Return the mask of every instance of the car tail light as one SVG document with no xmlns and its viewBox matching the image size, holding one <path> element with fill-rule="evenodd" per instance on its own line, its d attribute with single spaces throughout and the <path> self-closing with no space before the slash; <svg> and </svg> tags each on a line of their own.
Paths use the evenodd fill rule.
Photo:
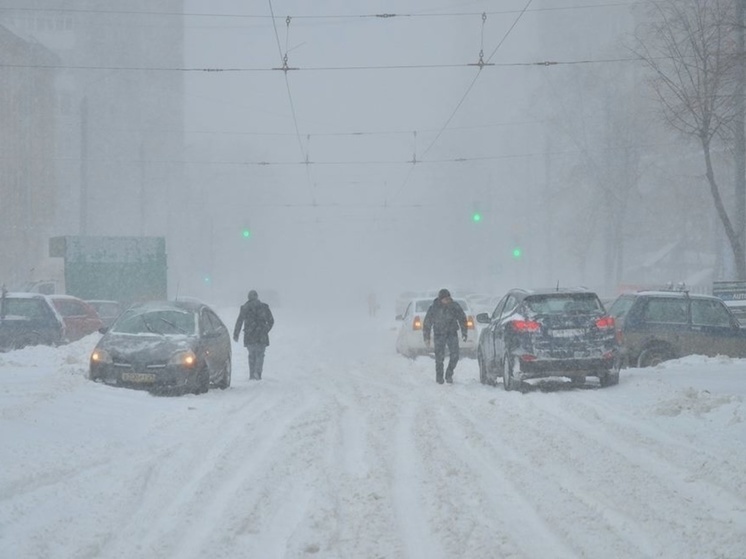
<svg viewBox="0 0 746 559">
<path fill-rule="evenodd" d="M 609 316 L 605 316 L 596 320 L 595 324 L 598 329 L 613 329 L 615 326 L 615 321 L 613 317 Z"/>
<path fill-rule="evenodd" d="M 422 322 L 420 317 L 419 316 L 415 316 L 413 322 L 412 328 L 416 331 L 417 330 L 422 330 Z"/>
<path fill-rule="evenodd" d="M 511 322 L 512 327 L 515 332 L 524 333 L 534 333 L 540 331 L 540 325 L 537 321 L 516 320 Z"/>
<path fill-rule="evenodd" d="M 519 356 L 520 360 L 525 362 L 534 361 L 537 359 L 535 355 L 531 354 L 523 354 Z"/>
<path fill-rule="evenodd" d="M 472 330 L 474 329 L 474 319 L 471 315 L 467 316 L 467 329 Z"/>
</svg>

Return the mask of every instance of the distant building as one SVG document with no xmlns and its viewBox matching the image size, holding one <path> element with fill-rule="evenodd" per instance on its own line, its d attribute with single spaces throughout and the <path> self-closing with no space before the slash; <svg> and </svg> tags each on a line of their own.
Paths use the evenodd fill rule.
<svg viewBox="0 0 746 559">
<path fill-rule="evenodd" d="M 44 257 L 56 207 L 55 146 L 55 108 L 54 68 L 58 61 L 50 51 L 34 40 L 21 37 L 0 25 L 0 283 L 11 289 L 29 280 L 37 263 Z"/>
<path fill-rule="evenodd" d="M 173 199 L 184 197 L 184 117 L 183 113 L 184 73 L 178 71 L 183 65 L 183 0 L 161 0 L 156 4 L 147 0 L 128 0 L 124 10 L 121 0 L 78 0 L 74 10 L 61 9 L 59 0 L 24 0 L 22 8 L 1 10 L 0 23 L 19 33 L 30 36 L 56 54 L 59 60 L 52 99 L 54 111 L 48 122 L 56 121 L 55 153 L 46 160 L 56 162 L 57 210 L 53 218 L 54 230 L 50 235 L 143 236 L 167 236 L 173 239 L 181 238 L 181 224 L 169 215 Z M 180 246 L 170 243 L 173 257 L 178 260 Z M 183 247 L 181 254 L 188 254 L 188 247 Z M 46 244 L 49 234 L 45 234 L 42 241 Z"/>
</svg>

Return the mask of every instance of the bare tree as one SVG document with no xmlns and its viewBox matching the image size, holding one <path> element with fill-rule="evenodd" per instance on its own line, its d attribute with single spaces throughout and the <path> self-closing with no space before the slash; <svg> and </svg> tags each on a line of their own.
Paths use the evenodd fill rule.
<svg viewBox="0 0 746 559">
<path fill-rule="evenodd" d="M 739 65 L 743 63 L 737 48 L 736 6 L 734 0 L 651 0 L 651 22 L 642 28 L 637 38 L 636 52 L 652 71 L 651 83 L 666 123 L 684 135 L 695 138 L 702 147 L 707 181 L 712 199 L 732 250 L 738 279 L 746 279 L 746 259 L 741 232 L 727 210 L 716 175 L 712 155 L 713 143 L 719 141 L 731 147 L 737 115 L 736 88 Z"/>
</svg>

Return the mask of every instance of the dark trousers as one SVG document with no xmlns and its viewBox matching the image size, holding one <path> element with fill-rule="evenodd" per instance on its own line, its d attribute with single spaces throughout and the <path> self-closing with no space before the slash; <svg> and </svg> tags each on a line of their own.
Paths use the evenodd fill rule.
<svg viewBox="0 0 746 559">
<path fill-rule="evenodd" d="M 459 349 L 458 334 L 456 331 L 447 333 L 434 333 L 434 340 L 433 338 L 434 347 L 436 370 L 436 381 L 442 384 L 444 376 L 444 363 L 446 346 L 449 352 L 449 361 L 445 373 L 446 380 L 451 381 L 454 370 L 459 359 Z"/>
<path fill-rule="evenodd" d="M 250 379 L 260 380 L 262 376 L 263 365 L 266 346 L 263 344 L 247 344 L 248 354 L 248 358 L 250 375 Z"/>
</svg>

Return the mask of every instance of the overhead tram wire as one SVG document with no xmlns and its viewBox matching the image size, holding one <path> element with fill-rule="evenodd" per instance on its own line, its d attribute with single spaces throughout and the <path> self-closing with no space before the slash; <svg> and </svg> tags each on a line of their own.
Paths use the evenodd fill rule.
<svg viewBox="0 0 746 559">
<path fill-rule="evenodd" d="M 503 36 L 487 60 L 487 64 L 484 64 L 480 54 L 480 58 L 477 72 L 453 111 L 430 144 L 423 153 L 422 157 L 426 156 L 441 136 L 465 101 L 471 91 L 479 78 L 482 70 L 485 66 L 490 64 L 491 60 L 499 50 L 525 13 L 530 6 L 533 0 L 528 0 L 523 9 L 515 19 L 510 27 Z M 415 168 L 414 162 L 408 172 L 402 185 L 399 187 L 398 192 L 402 192 L 410 180 Z M 389 194 L 387 191 L 384 203 L 388 203 Z M 486 17 L 484 13 L 482 14 L 483 22 L 483 28 Z"/>
<path fill-rule="evenodd" d="M 70 65 L 40 65 L 0 63 L 0 68 L 64 70 L 117 71 L 148 72 L 223 73 L 254 72 L 274 72 L 283 68 L 269 67 L 208 67 L 204 68 L 190 67 L 96 66 Z M 427 64 L 364 66 L 312 67 L 299 67 L 287 68 L 293 72 L 336 71 L 369 71 L 392 70 L 433 69 L 449 69 L 473 67 L 475 63 L 461 63 L 457 64 Z M 641 57 L 627 57 L 625 58 L 565 60 L 550 60 L 526 62 L 491 63 L 483 65 L 486 68 L 537 67 L 562 66 L 642 62 Z M 652 60 L 668 60 L 674 58 L 670 56 L 652 57 Z"/>
<path fill-rule="evenodd" d="M 274 18 L 274 15 L 225 13 L 195 12 L 142 11 L 134 10 L 98 10 L 92 9 L 11 7 L 4 9 L 22 12 L 46 12 L 117 15 L 148 15 L 159 16 L 246 19 L 265 19 Z M 301 14 L 292 16 L 292 19 L 310 20 L 329 19 L 377 19 L 384 20 L 400 18 L 408 18 L 473 17 L 485 13 L 489 16 L 496 15 L 508 15 L 521 13 L 521 10 L 498 10 L 481 12 L 399 13 L 340 14 L 305 15 Z M 646 3 L 642 0 L 632 0 L 628 2 L 619 1 L 600 4 L 581 4 L 566 6 L 540 7 L 527 10 L 532 13 L 556 11 L 564 11 L 588 9 L 597 9 L 625 7 L 631 7 Z"/>
<path fill-rule="evenodd" d="M 316 203 L 314 188 L 310 175 L 308 146 L 304 147 L 300 132 L 294 103 L 288 77 L 288 72 L 289 68 L 287 62 L 288 58 L 287 51 L 287 44 L 289 36 L 290 16 L 286 18 L 287 27 L 286 34 L 286 48 L 283 54 L 276 23 L 276 20 L 273 9 L 272 0 L 268 0 L 269 7 L 272 18 L 272 22 L 280 58 L 283 64 L 280 69 L 283 71 L 286 88 L 297 138 L 302 157 L 304 157 L 306 162 L 305 171 L 311 202 Z"/>
</svg>

